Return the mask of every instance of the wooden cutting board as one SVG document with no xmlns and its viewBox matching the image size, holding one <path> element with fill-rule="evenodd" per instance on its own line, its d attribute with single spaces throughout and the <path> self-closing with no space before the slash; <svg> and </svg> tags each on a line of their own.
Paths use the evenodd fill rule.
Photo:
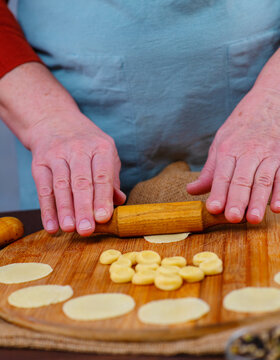
<svg viewBox="0 0 280 360">
<path fill-rule="evenodd" d="M 125 239 L 103 236 L 95 236 L 83 239 L 76 234 L 59 234 L 55 236 L 48 235 L 44 230 L 19 240 L 0 251 L 0 266 L 16 262 L 40 262 L 50 264 L 54 270 L 49 276 L 43 279 L 16 285 L 8 285 L 0 284 L 0 314 L 5 320 L 37 330 L 90 339 L 140 341 L 169 340 L 197 336 L 214 331 L 221 331 L 227 328 L 254 321 L 254 317 L 225 310 L 222 306 L 223 297 L 232 290 L 248 286 L 270 286 L 279 287 L 273 280 L 274 274 L 280 270 L 280 217 L 267 210 L 266 218 L 261 225 L 255 226 L 247 224 L 217 227 L 204 233 L 191 235 L 187 240 L 171 244 L 150 244 L 142 238 Z M 151 249 L 159 252 L 162 257 L 180 255 L 186 257 L 189 265 L 194 254 L 205 250 L 215 252 L 224 261 L 224 271 L 222 275 L 207 276 L 201 283 L 185 284 L 176 291 L 166 292 L 159 290 L 152 285 L 140 286 L 129 284 L 114 284 L 109 277 L 109 266 L 100 264 L 98 260 L 101 252 L 110 248 L 118 249 L 123 252 Z M 131 295 L 136 300 L 136 308 L 131 313 L 115 319 L 83 322 L 70 320 L 62 313 L 62 303 L 41 308 L 25 310 L 10 306 L 7 301 L 8 295 L 16 290 L 27 286 L 40 284 L 48 284 L 71 285 L 74 291 L 74 297 L 88 294 L 106 292 L 118 292 Z M 143 325 L 137 318 L 137 310 L 141 305 L 153 300 L 171 298 L 178 298 L 188 296 L 199 297 L 207 302 L 211 308 L 210 313 L 198 321 L 171 326 Z"/>
</svg>

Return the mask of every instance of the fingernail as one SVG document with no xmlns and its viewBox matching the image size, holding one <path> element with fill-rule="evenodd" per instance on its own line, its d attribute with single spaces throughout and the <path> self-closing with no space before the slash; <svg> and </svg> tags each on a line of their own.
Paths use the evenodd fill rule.
<svg viewBox="0 0 280 360">
<path fill-rule="evenodd" d="M 276 201 L 274 204 L 275 208 L 280 209 L 280 201 Z"/>
<path fill-rule="evenodd" d="M 95 214 L 95 217 L 99 219 L 102 219 L 108 217 L 108 212 L 103 208 L 101 208 L 97 210 Z"/>
<path fill-rule="evenodd" d="M 79 229 L 82 230 L 88 230 L 92 228 L 92 226 L 90 222 L 88 221 L 90 220 L 84 219 L 80 221 L 79 225 Z"/>
<path fill-rule="evenodd" d="M 241 217 L 241 213 L 239 209 L 236 207 L 232 207 L 231 209 L 230 207 L 229 213 L 233 215 L 238 215 L 236 216 Z"/>
<path fill-rule="evenodd" d="M 52 220 L 48 220 L 46 224 L 46 230 L 50 231 L 55 230 L 56 226 L 55 222 Z"/>
<path fill-rule="evenodd" d="M 255 208 L 251 210 L 251 215 L 253 215 L 257 217 L 258 218 L 260 218 L 261 217 L 259 209 Z"/>
<path fill-rule="evenodd" d="M 220 209 L 222 206 L 221 202 L 217 200 L 212 201 L 209 205 L 209 206 L 213 208 Z"/>
<path fill-rule="evenodd" d="M 63 225 L 65 227 L 72 227 L 74 226 L 74 222 L 72 217 L 71 216 L 67 216 L 64 218 Z"/>
</svg>

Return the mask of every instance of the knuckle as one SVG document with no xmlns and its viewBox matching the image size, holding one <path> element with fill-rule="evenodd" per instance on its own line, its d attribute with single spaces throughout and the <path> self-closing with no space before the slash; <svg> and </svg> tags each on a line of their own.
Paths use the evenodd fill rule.
<svg viewBox="0 0 280 360">
<path fill-rule="evenodd" d="M 113 143 L 108 140 L 103 140 L 103 141 L 99 143 L 99 150 L 102 152 L 106 152 L 106 153 L 112 150 L 113 146 Z"/>
<path fill-rule="evenodd" d="M 225 174 L 217 174 L 216 177 L 216 181 L 220 183 L 225 183 L 229 184 L 231 181 L 231 177 Z"/>
<path fill-rule="evenodd" d="M 69 212 L 71 210 L 71 206 L 69 202 L 64 202 L 66 201 L 59 203 L 58 208 L 59 211 L 62 212 Z"/>
<path fill-rule="evenodd" d="M 48 206 L 46 207 L 41 208 L 41 212 L 42 216 L 43 219 L 54 218 L 55 212 L 54 213 L 54 208 Z"/>
<path fill-rule="evenodd" d="M 54 181 L 54 185 L 55 189 L 68 189 L 70 188 L 70 184 L 68 179 L 67 178 L 59 177 L 61 178 L 56 178 Z"/>
<path fill-rule="evenodd" d="M 99 170 L 99 172 L 94 175 L 94 183 L 97 184 L 106 184 L 111 183 L 111 179 L 106 170 Z"/>
<path fill-rule="evenodd" d="M 44 199 L 42 198 L 47 198 L 53 196 L 53 191 L 52 187 L 48 186 L 39 186 L 38 190 L 38 194 L 39 198 Z"/>
<path fill-rule="evenodd" d="M 81 176 L 76 176 L 73 180 L 73 185 L 72 183 L 73 191 L 87 190 L 90 190 L 92 188 L 92 184 L 91 180 L 84 176 L 83 176 L 79 175 Z"/>
<path fill-rule="evenodd" d="M 245 176 L 239 175 L 235 177 L 232 182 L 233 184 L 239 186 L 249 188 L 251 187 L 251 183 L 250 179 L 249 179 Z"/>
<path fill-rule="evenodd" d="M 257 185 L 265 187 L 271 187 L 273 182 L 271 176 L 267 174 L 264 174 L 256 176 L 255 182 L 256 184 Z"/>
</svg>

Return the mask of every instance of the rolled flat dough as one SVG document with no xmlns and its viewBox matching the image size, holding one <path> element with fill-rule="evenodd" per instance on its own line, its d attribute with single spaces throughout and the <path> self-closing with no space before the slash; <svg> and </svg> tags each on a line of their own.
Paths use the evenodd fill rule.
<svg viewBox="0 0 280 360">
<path fill-rule="evenodd" d="M 9 284 L 13 284 L 26 282 L 34 280 L 40 279 L 50 274 L 53 270 L 50 265 L 41 263 L 35 263 L 29 262 L 31 263 L 15 263 L 3 266 L 0 267 L 0 283 Z"/>
<path fill-rule="evenodd" d="M 223 305 L 225 309 L 237 312 L 243 312 L 250 313 L 275 311 L 280 309 L 280 289 L 269 287 L 246 287 L 241 289 L 235 290 L 226 295 L 223 301 Z"/>
<path fill-rule="evenodd" d="M 73 291 L 70 285 L 65 286 L 55 285 L 37 285 L 39 286 L 34 286 L 23 288 L 12 293 L 9 295 L 8 300 L 9 304 L 16 307 L 25 308 L 36 308 L 65 301 L 73 295 Z"/>
<path fill-rule="evenodd" d="M 280 285 L 280 272 L 279 272 L 275 274 L 274 279 L 275 282 Z"/>
<path fill-rule="evenodd" d="M 114 293 L 101 293 L 99 294 L 95 294 L 82 296 L 71 300 L 67 302 L 63 305 L 63 311 L 67 317 L 76 320 L 81 320 L 85 321 L 90 320 L 99 320 L 117 317 L 126 314 L 131 311 L 132 311 L 135 306 L 135 302 L 133 298 L 129 296 L 124 294 Z"/>
<path fill-rule="evenodd" d="M 181 241 L 187 238 L 188 237 L 190 233 L 179 233 L 177 234 L 158 235 L 144 236 L 144 238 L 145 240 L 151 243 L 157 243 L 159 244 L 176 242 Z"/>
<path fill-rule="evenodd" d="M 187 298 L 171 299 L 159 300 L 150 302 L 144 305 L 139 309 L 138 313 L 138 317 L 141 322 L 148 324 L 165 325 L 181 323 L 193 320 L 196 320 L 200 318 L 204 315 L 208 313 L 210 309 L 208 304 L 204 301 L 197 298 L 189 297 Z"/>
</svg>

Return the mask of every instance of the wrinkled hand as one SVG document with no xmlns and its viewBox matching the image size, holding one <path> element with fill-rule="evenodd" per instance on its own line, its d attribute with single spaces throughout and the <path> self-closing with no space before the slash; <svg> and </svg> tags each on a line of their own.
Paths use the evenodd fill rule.
<svg viewBox="0 0 280 360">
<path fill-rule="evenodd" d="M 269 197 L 272 191 L 271 209 L 275 212 L 280 212 L 280 94 L 270 89 L 254 88 L 243 99 L 223 125 L 218 131 L 210 148 L 207 161 L 198 180 L 188 185 L 187 189 L 190 194 L 201 194 L 212 190 L 206 204 L 208 211 L 215 215 L 224 211 L 227 219 L 234 223 L 241 221 L 247 208 L 246 217 L 250 223 L 259 223 L 263 218 Z"/>
<path fill-rule="evenodd" d="M 76 228 L 80 235 L 87 236 L 93 232 L 95 227 L 95 221 L 102 223 L 108 221 L 112 214 L 114 204 L 119 205 L 125 203 L 125 194 L 120 191 L 119 173 L 121 165 L 113 139 L 104 133 L 80 112 L 60 111 L 44 119 L 34 126 L 30 132 L 30 147 L 33 156 L 32 171 L 38 193 L 44 228 L 51 233 L 56 232 L 60 226 L 63 231 L 71 232 Z"/>
</svg>

